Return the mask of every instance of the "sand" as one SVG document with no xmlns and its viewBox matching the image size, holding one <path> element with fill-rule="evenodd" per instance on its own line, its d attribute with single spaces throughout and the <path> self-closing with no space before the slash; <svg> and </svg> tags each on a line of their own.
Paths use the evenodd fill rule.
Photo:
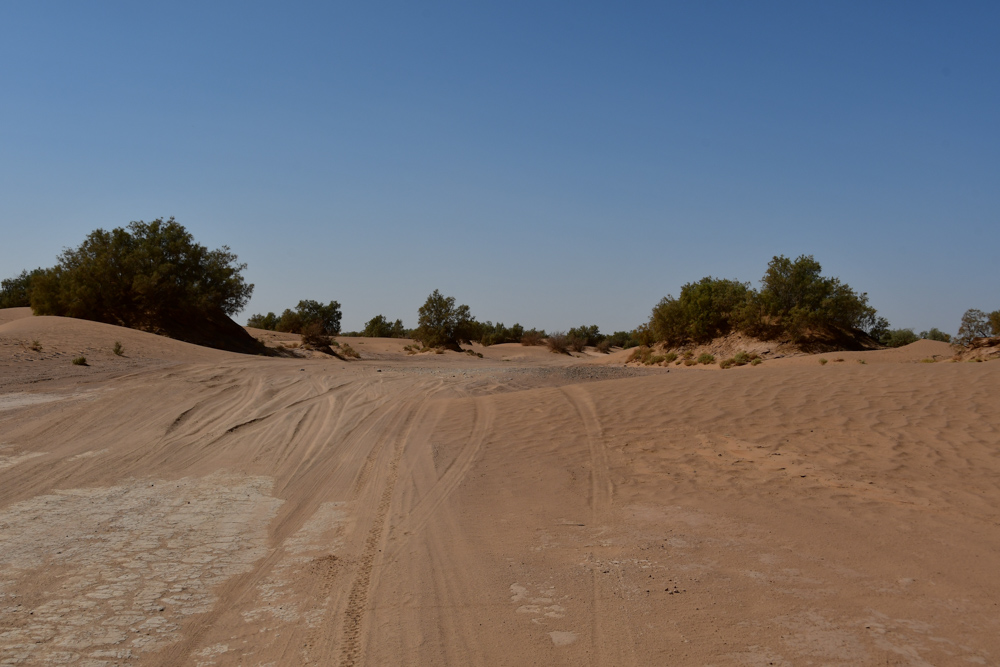
<svg viewBox="0 0 1000 667">
<path fill-rule="evenodd" d="M 346 339 L 363 359 L 251 357 L 215 351 L 106 325 L 15 312 L 0 310 L 0 664 L 159 665 L 920 665 L 1000 664 L 1000 362 L 950 364 L 948 346 L 925 341 L 897 350 L 790 357 L 735 369 L 623 367 L 626 354 L 566 356 L 517 345 L 473 347 L 483 358 L 458 353 L 407 355 L 400 340 Z M 83 353 L 89 366 L 69 362 Z M 119 340 L 126 356 L 110 351 Z"/>
</svg>

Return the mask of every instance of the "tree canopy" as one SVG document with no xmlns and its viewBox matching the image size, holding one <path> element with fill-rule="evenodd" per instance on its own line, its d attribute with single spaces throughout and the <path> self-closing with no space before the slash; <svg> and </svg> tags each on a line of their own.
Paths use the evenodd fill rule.
<svg viewBox="0 0 1000 667">
<path fill-rule="evenodd" d="M 444 297 L 436 288 L 418 312 L 418 327 L 411 333 L 412 337 L 428 347 L 444 347 L 452 349 L 459 349 L 460 344 L 472 342 L 478 332 L 477 324 L 467 305 L 456 305 L 455 297 Z"/>
<path fill-rule="evenodd" d="M 682 286 L 679 298 L 668 294 L 653 308 L 648 325 L 642 332 L 652 339 L 676 346 L 692 343 L 702 343 L 737 330 L 766 339 L 787 335 L 799 340 L 811 332 L 835 330 L 859 330 L 869 334 L 888 327 L 888 323 L 876 317 L 876 311 L 868 303 L 867 293 L 859 294 L 838 279 L 822 276 L 820 264 L 811 256 L 803 255 L 794 260 L 780 255 L 772 258 L 762 279 L 760 291 L 754 290 L 749 284 L 735 280 L 706 277 L 699 281 Z"/>
</svg>

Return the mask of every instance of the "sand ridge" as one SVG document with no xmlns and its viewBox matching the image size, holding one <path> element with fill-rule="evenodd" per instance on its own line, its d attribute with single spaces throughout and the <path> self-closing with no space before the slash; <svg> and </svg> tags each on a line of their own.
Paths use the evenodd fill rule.
<svg viewBox="0 0 1000 667">
<path fill-rule="evenodd" d="M 408 356 L 397 339 L 350 339 L 362 360 L 265 358 L 229 354 L 90 323 L 23 317 L 0 322 L 0 341 L 42 339 L 43 354 L 94 349 L 92 367 L 74 368 L 62 355 L 39 361 L 17 342 L 0 351 L 0 664 L 176 665 L 585 664 L 601 665 L 994 664 L 1000 659 L 997 568 L 1000 549 L 999 363 L 920 363 L 942 349 L 922 341 L 909 349 L 786 358 L 730 370 L 625 368 L 603 355 L 568 357 L 521 346 L 486 347 L 483 359 L 456 353 Z M 143 362 L 120 368 L 106 346 L 118 339 Z"/>
</svg>

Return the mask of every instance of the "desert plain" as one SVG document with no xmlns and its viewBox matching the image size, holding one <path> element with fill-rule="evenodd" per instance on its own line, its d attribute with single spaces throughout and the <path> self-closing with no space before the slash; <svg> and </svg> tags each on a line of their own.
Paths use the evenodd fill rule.
<svg viewBox="0 0 1000 667">
<path fill-rule="evenodd" d="M 258 357 L 228 353 L 100 323 L 31 315 L 29 309 L 0 309 L 0 665 L 1000 665 L 1000 362 L 952 363 L 949 345 L 926 340 L 893 350 L 771 357 L 759 366 L 643 368 L 625 364 L 628 353 L 561 355 L 522 345 L 471 346 L 479 356 L 457 353 L 407 355 L 402 339 L 348 339 L 362 359 Z M 251 330 L 274 345 L 297 337 Z"/>
</svg>

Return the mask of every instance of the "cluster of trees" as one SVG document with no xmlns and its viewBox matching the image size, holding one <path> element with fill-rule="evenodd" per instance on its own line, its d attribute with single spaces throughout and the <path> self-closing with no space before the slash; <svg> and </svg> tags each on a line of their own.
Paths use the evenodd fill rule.
<svg viewBox="0 0 1000 667">
<path fill-rule="evenodd" d="M 797 341 L 812 333 L 832 331 L 863 332 L 876 338 L 888 328 L 888 321 L 877 316 L 875 309 L 868 304 L 867 294 L 857 292 L 836 278 L 821 275 L 821 265 L 811 256 L 804 255 L 792 260 L 782 255 L 772 259 L 761 281 L 761 290 L 754 290 L 749 283 L 710 277 L 682 286 L 679 297 L 667 296 L 656 305 L 645 328 L 637 331 L 637 337 L 665 343 L 672 346 L 706 342 L 734 331 L 766 339 L 788 336 Z"/>
<path fill-rule="evenodd" d="M 17 276 L 0 281 L 0 308 L 29 307 L 32 282 L 37 275 L 43 273 L 43 269 L 39 268 L 31 272 L 25 270 Z"/>
<path fill-rule="evenodd" d="M 246 326 L 275 331 L 301 334 L 308 329 L 315 329 L 316 333 L 329 336 L 340 334 L 342 314 L 340 304 L 336 301 L 331 301 L 327 304 L 312 300 L 300 300 L 295 309 L 285 309 L 280 316 L 276 316 L 273 312 L 269 312 L 265 315 L 257 314 L 250 316 Z"/>
<path fill-rule="evenodd" d="M 367 337 L 396 338 L 401 338 L 408 337 L 410 332 L 404 327 L 402 321 L 398 319 L 391 323 L 380 313 L 367 322 L 363 330 L 359 335 Z"/>
<path fill-rule="evenodd" d="M 879 338 L 879 343 L 884 346 L 893 348 L 907 345 L 922 339 L 946 342 L 951 342 L 951 335 L 943 332 L 936 328 L 933 328 L 928 331 L 923 331 L 918 334 L 911 328 L 885 330 Z"/>
</svg>

